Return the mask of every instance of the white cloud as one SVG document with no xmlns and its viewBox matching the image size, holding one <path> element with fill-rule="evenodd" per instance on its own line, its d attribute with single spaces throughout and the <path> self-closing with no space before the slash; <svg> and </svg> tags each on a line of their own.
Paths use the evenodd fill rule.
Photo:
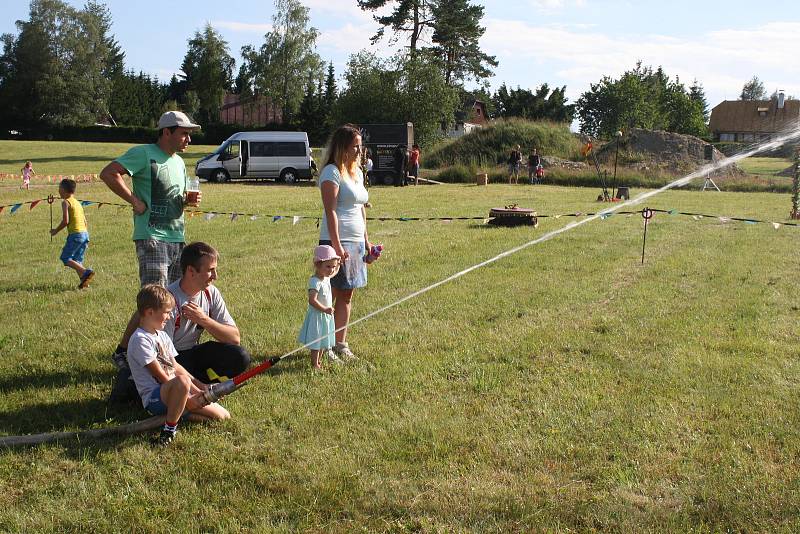
<svg viewBox="0 0 800 534">
<path fill-rule="evenodd" d="M 304 0 L 303 4 L 310 9 L 311 17 L 318 21 L 323 18 L 332 18 L 348 20 L 353 24 L 369 23 L 373 23 L 373 13 L 360 9 L 355 1 L 331 0 Z"/>
<path fill-rule="evenodd" d="M 226 21 L 217 20 L 209 22 L 215 28 L 223 28 L 235 32 L 265 34 L 272 30 L 272 24 L 266 23 L 250 23 L 234 21 Z"/>
<path fill-rule="evenodd" d="M 670 77 L 678 76 L 688 86 L 695 78 L 703 85 L 710 105 L 714 106 L 723 99 L 737 98 L 743 84 L 754 75 L 759 76 L 770 93 L 775 89 L 785 89 L 788 94 L 800 95 L 800 64 L 796 56 L 800 46 L 800 22 L 771 23 L 744 30 L 719 30 L 684 38 L 653 34 L 606 35 L 594 28 L 586 29 L 564 26 L 541 26 L 514 20 L 488 19 L 481 45 L 487 53 L 498 56 L 501 63 L 492 85 L 507 84 L 533 88 L 546 81 L 551 86 L 566 84 L 569 96 L 573 100 L 605 75 L 616 77 L 640 60 L 647 66 L 662 67 Z"/>
<path fill-rule="evenodd" d="M 362 49 L 370 46 L 370 37 L 374 34 L 375 30 L 374 26 L 370 25 L 356 25 L 348 23 L 343 26 L 338 28 L 322 31 L 317 41 L 319 47 L 329 48 L 335 51 L 350 54 Z"/>
</svg>

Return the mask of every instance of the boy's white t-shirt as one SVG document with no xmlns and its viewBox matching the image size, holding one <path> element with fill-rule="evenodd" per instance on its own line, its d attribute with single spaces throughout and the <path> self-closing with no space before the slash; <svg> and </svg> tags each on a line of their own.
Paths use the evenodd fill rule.
<svg viewBox="0 0 800 534">
<path fill-rule="evenodd" d="M 154 335 L 141 328 L 137 328 L 128 343 L 127 357 L 132 376 L 143 403 L 148 400 L 153 390 L 157 388 L 160 384 L 145 366 L 157 360 L 166 374 L 171 380 L 175 375 L 175 369 L 177 352 L 169 336 L 163 331 L 157 331 Z"/>
</svg>

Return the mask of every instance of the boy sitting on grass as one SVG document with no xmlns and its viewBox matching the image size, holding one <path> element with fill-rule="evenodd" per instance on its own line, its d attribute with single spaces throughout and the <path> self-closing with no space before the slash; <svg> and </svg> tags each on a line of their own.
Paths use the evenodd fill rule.
<svg viewBox="0 0 800 534">
<path fill-rule="evenodd" d="M 193 378 L 174 358 L 178 354 L 170 338 L 163 329 L 175 305 L 174 296 L 163 287 L 155 284 L 144 285 L 137 296 L 137 310 L 140 316 L 140 324 L 129 341 L 127 357 L 133 379 L 145 409 L 153 415 L 166 415 L 166 422 L 159 436 L 153 440 L 153 444 L 165 446 L 173 442 L 179 421 L 186 410 L 186 416 L 193 421 L 223 420 L 230 418 L 229 412 L 217 403 L 207 404 L 201 394 L 208 386 Z"/>
</svg>

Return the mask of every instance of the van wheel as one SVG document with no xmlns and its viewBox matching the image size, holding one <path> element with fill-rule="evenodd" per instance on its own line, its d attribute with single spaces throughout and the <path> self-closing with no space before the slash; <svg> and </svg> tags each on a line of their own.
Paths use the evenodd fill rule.
<svg viewBox="0 0 800 534">
<path fill-rule="evenodd" d="M 230 178 L 227 172 L 223 169 L 219 169 L 212 174 L 210 178 L 211 182 L 227 182 Z"/>
<path fill-rule="evenodd" d="M 298 179 L 297 170 L 290 168 L 282 170 L 278 181 L 290 184 L 296 183 Z"/>
</svg>

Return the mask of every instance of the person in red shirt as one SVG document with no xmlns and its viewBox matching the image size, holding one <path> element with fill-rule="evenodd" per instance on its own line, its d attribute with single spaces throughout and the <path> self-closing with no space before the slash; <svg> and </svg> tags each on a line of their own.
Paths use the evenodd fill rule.
<svg viewBox="0 0 800 534">
<path fill-rule="evenodd" d="M 409 155 L 410 175 L 414 176 L 415 180 L 415 185 L 418 185 L 419 173 L 420 148 L 418 144 L 413 144 Z"/>
</svg>

